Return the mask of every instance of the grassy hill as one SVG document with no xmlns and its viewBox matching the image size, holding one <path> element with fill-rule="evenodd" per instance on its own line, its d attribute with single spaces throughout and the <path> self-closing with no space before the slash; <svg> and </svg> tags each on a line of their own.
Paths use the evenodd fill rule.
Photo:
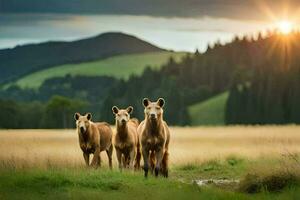
<svg viewBox="0 0 300 200">
<path fill-rule="evenodd" d="M 122 78 L 126 79 L 132 74 L 138 75 L 142 73 L 146 66 L 150 66 L 153 68 L 157 68 L 168 61 L 171 56 L 178 62 L 182 56 L 187 53 L 181 52 L 165 52 L 156 52 L 137 54 L 126 55 L 116 56 L 102 60 L 77 64 L 72 64 L 62 65 L 39 71 L 28 75 L 14 82 L 19 86 L 23 88 L 37 88 L 47 79 L 55 77 L 62 77 L 68 74 L 75 75 L 90 75 L 94 76 L 99 75 L 107 75 L 112 76 L 118 78 Z"/>
<path fill-rule="evenodd" d="M 61 41 L 53 41 L 36 44 L 31 44 L 19 46 L 11 49 L 4 49 L 0 50 L 0 68 L 1 72 L 0 77 L 0 83 L 8 83 L 28 74 L 55 66 L 66 64 L 88 62 L 108 58 L 113 56 L 153 52 L 159 52 L 166 51 L 136 37 L 122 33 L 116 32 L 110 32 L 101 34 L 95 37 L 88 38 L 69 42 Z"/>
<path fill-rule="evenodd" d="M 191 125 L 223 125 L 224 123 L 224 118 L 226 102 L 228 98 L 229 92 L 225 92 L 221 94 L 211 98 L 203 102 L 198 103 L 191 106 L 189 106 L 188 110 L 191 121 Z"/>
</svg>

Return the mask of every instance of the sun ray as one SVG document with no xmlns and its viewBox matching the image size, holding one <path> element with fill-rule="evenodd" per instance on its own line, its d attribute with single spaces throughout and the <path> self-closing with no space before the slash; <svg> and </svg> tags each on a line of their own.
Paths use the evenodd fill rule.
<svg viewBox="0 0 300 200">
<path fill-rule="evenodd" d="M 297 25 L 300 20 L 300 7 L 295 8 L 290 4 L 286 2 L 282 2 L 282 4 L 278 7 L 272 7 L 269 3 L 268 5 L 265 1 L 261 1 L 257 0 L 255 1 L 257 6 L 261 11 L 262 13 L 266 18 L 266 20 L 270 21 L 271 25 L 270 24 L 271 29 L 279 31 L 283 34 L 287 35 L 288 34 L 294 30 L 298 30 L 299 29 L 298 25 Z"/>
<path fill-rule="evenodd" d="M 282 34 L 286 35 L 290 33 L 291 33 L 291 32 L 293 29 L 293 23 L 291 21 L 285 20 L 281 20 L 283 21 L 280 21 L 277 23 L 277 27 Z"/>
<path fill-rule="evenodd" d="M 262 12 L 262 13 L 266 15 L 267 19 L 269 19 L 273 21 L 276 21 L 277 19 L 276 15 L 273 12 L 265 2 L 258 0 L 256 2 L 256 3 L 258 7 Z"/>
</svg>

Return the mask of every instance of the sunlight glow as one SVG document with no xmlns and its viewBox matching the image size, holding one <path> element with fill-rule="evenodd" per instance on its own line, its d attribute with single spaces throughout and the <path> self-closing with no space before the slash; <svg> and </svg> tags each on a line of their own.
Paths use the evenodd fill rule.
<svg viewBox="0 0 300 200">
<path fill-rule="evenodd" d="M 293 29 L 293 23 L 289 21 L 283 20 L 284 21 L 280 21 L 277 26 L 278 26 L 279 31 L 283 34 L 287 35 L 287 34 L 291 33 L 291 32 Z"/>
</svg>

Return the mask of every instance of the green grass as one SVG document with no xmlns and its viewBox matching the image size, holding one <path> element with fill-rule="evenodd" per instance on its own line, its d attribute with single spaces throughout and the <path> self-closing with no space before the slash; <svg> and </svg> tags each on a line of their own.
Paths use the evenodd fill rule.
<svg viewBox="0 0 300 200">
<path fill-rule="evenodd" d="M 182 199 L 186 198 L 191 199 L 197 199 L 201 197 L 207 198 L 212 195 L 212 197 L 222 193 L 214 194 L 209 190 L 202 192 L 198 187 L 193 185 L 165 179 L 151 177 L 146 180 L 141 173 L 139 175 L 128 172 L 122 173 L 115 171 L 111 172 L 106 170 L 103 171 L 99 170 L 73 169 L 63 170 L 54 169 L 46 171 L 33 170 L 25 171 L 11 171 L 0 174 L 0 199 L 18 199 L 22 196 L 22 199 L 39 199 L 43 198 L 50 199 L 64 199 L 68 198 L 73 199 Z"/>
<path fill-rule="evenodd" d="M 228 98 L 228 92 L 225 92 L 221 94 L 211 98 L 203 102 L 202 102 L 189 106 L 188 111 L 191 121 L 191 125 L 224 125 L 225 106 Z"/>
<path fill-rule="evenodd" d="M 188 163 L 184 165 L 178 167 L 174 169 L 175 176 L 176 175 L 182 176 L 181 177 L 181 178 L 190 179 L 194 178 L 201 179 L 208 179 L 212 178 L 221 179 L 235 179 L 241 177 L 252 163 L 249 161 L 244 159 L 238 158 L 234 156 L 230 156 L 223 160 L 214 159 L 204 162 L 199 165 L 198 163 Z"/>
<path fill-rule="evenodd" d="M 62 77 L 68 74 L 75 75 L 83 75 L 90 76 L 105 75 L 112 76 L 118 78 L 122 78 L 126 79 L 133 74 L 138 75 L 142 73 L 146 66 L 150 66 L 153 68 L 159 68 L 162 64 L 166 63 L 171 56 L 178 62 L 186 53 L 182 52 L 156 52 L 154 53 L 148 53 L 117 56 L 101 60 L 91 62 L 87 62 L 78 64 L 72 64 L 62 65 L 39 71 L 28 75 L 16 81 L 15 84 L 23 88 L 37 88 L 47 79 L 55 77 Z"/>
<path fill-rule="evenodd" d="M 270 179 L 265 176 L 257 175 L 254 181 L 251 179 L 242 182 L 244 186 L 256 184 L 256 180 L 268 180 L 267 184 L 271 185 L 278 184 L 278 180 L 290 180 L 283 176 L 278 179 L 272 177 L 278 178 L 272 172 L 275 166 L 280 166 L 284 160 L 263 157 L 256 160 L 251 160 L 234 156 L 230 156 L 221 160 L 214 159 L 201 163 L 188 163 L 185 165 L 171 167 L 170 173 L 170 177 L 166 179 L 162 177 L 156 178 L 150 175 L 148 179 L 144 179 L 142 171 L 136 172 L 126 171 L 120 172 L 116 169 L 111 171 L 106 168 L 96 169 L 89 169 L 82 167 L 50 167 L 47 169 L 33 168 L 15 169 L 17 168 L 5 167 L 0 169 L 0 199 L 86 199 L 120 199 L 124 200 L 129 199 L 171 199 L 175 200 L 180 199 L 231 199 L 242 200 L 261 199 L 265 200 L 278 199 L 300 199 L 300 188 L 298 184 L 291 183 L 275 192 L 270 192 L 266 190 L 259 190 L 258 193 L 252 194 L 238 190 L 238 185 L 231 185 L 227 187 L 213 186 L 215 185 L 199 186 L 194 184 L 192 180 L 205 179 L 241 179 L 249 177 L 249 173 L 265 171 L 272 175 Z M 289 165 L 292 161 L 288 161 Z"/>
<path fill-rule="evenodd" d="M 300 188 L 296 186 L 284 188 L 276 193 L 265 191 L 261 191 L 255 194 L 248 194 L 244 192 L 239 192 L 233 188 L 223 188 L 210 185 L 200 187 L 192 183 L 192 179 L 207 178 L 226 179 L 235 178 L 240 178 L 250 170 L 252 166 L 263 165 L 272 166 L 279 161 L 268 159 L 261 159 L 254 161 L 239 158 L 232 156 L 221 160 L 210 160 L 201 164 L 197 163 L 184 165 L 171 168 L 170 178 L 166 179 L 161 177 L 157 178 L 150 175 L 148 179 L 144 179 L 142 171 L 138 172 L 125 171 L 120 172 L 116 169 L 112 171 L 105 168 L 95 170 L 78 167 L 74 168 L 23 169 L 4 168 L 0 170 L 0 199 L 80 199 L 120 199 L 124 200 L 129 199 L 171 199 L 175 200 L 180 199 L 224 199 L 235 199 L 240 200 L 263 199 L 267 200 L 276 199 L 299 199 L 300 195 Z M 223 174 L 227 174 L 225 178 Z"/>
</svg>

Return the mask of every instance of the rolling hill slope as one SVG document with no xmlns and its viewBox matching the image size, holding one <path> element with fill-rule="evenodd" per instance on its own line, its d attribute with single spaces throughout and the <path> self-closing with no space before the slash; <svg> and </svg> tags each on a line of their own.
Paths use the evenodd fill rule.
<svg viewBox="0 0 300 200">
<path fill-rule="evenodd" d="M 224 125 L 225 121 L 224 120 L 225 109 L 226 103 L 229 95 L 228 91 L 218 95 L 207 100 L 206 101 L 195 104 L 188 107 L 188 111 L 191 121 L 191 125 L 195 126 L 200 125 Z"/>
<path fill-rule="evenodd" d="M 18 46 L 12 49 L 6 49 L 0 50 L 0 68 L 1 72 L 0 77 L 0 84 L 15 80 L 20 77 L 41 70 L 53 67 L 54 66 L 73 63 L 79 63 L 96 60 L 107 58 L 112 56 L 129 54 L 153 52 L 159 52 L 166 51 L 147 42 L 130 35 L 119 33 L 105 33 L 95 37 L 69 42 L 48 42 L 37 44 L 31 44 L 22 46 Z"/>
<path fill-rule="evenodd" d="M 63 77 L 68 74 L 73 75 L 85 75 L 89 76 L 104 75 L 112 76 L 118 78 L 122 78 L 126 79 L 132 74 L 138 75 L 142 73 L 146 66 L 150 66 L 153 68 L 157 68 L 168 61 L 171 56 L 178 62 L 182 56 L 187 53 L 181 52 L 169 52 L 165 51 L 163 52 L 145 53 L 128 55 L 116 56 L 102 60 L 77 64 L 72 64 L 62 65 L 39 71 L 28 75 L 17 80 L 15 83 L 22 88 L 37 88 L 47 79 L 55 77 Z"/>
</svg>

